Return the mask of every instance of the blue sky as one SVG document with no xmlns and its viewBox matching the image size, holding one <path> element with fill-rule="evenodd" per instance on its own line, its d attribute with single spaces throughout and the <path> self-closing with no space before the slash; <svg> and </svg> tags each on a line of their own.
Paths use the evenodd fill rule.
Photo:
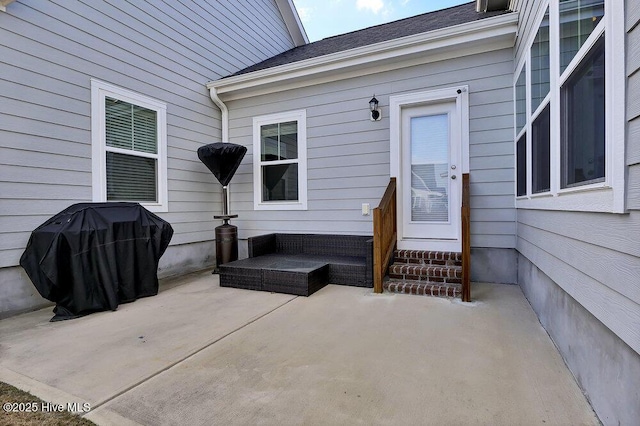
<svg viewBox="0 0 640 426">
<path fill-rule="evenodd" d="M 469 2 L 469 0 L 293 0 L 309 38 L 311 42 L 335 35 L 340 34 L 400 19 Z"/>
</svg>

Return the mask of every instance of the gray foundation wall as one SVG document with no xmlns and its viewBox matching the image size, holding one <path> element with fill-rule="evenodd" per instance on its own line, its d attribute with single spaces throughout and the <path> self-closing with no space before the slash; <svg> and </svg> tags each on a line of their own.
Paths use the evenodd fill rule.
<svg viewBox="0 0 640 426">
<path fill-rule="evenodd" d="M 216 259 L 215 252 L 215 241 L 208 241 L 203 242 L 170 246 L 160 260 L 158 268 L 158 278 L 164 278 L 181 275 L 208 268 L 214 268 Z"/>
<path fill-rule="evenodd" d="M 604 425 L 637 425 L 640 418 L 640 355 L 618 337 L 542 272 L 523 255 L 519 255 L 518 264 L 518 282 L 543 326 L 547 331 L 600 419 Z"/>
<path fill-rule="evenodd" d="M 515 249 L 503 248 L 493 248 L 471 247 L 471 281 L 482 282 L 508 284 L 517 284 L 518 274 L 518 254 Z"/>
<path fill-rule="evenodd" d="M 41 308 L 51 304 L 49 301 L 41 297 L 22 267 L 8 267 L 0 269 L 0 319 L 15 315 L 24 312 Z"/>
<path fill-rule="evenodd" d="M 0 319 L 52 305 L 49 301 L 41 297 L 22 267 L 0 268 Z M 208 268 L 213 268 L 215 264 L 215 245 L 213 241 L 170 246 L 160 260 L 158 271 L 158 278 L 166 278 Z"/>
</svg>

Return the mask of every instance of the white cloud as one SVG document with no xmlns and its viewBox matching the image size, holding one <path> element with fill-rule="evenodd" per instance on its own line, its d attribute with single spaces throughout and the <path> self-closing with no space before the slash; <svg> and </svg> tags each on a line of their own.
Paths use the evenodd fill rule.
<svg viewBox="0 0 640 426">
<path fill-rule="evenodd" d="M 311 21 L 312 12 L 312 8 L 310 7 L 298 7 L 297 10 L 298 14 L 300 18 L 303 23 L 307 23 Z"/>
<path fill-rule="evenodd" d="M 367 9 L 376 14 L 381 11 L 384 7 L 384 3 L 383 0 L 357 0 L 357 1 L 356 5 L 359 10 L 366 9 Z"/>
</svg>

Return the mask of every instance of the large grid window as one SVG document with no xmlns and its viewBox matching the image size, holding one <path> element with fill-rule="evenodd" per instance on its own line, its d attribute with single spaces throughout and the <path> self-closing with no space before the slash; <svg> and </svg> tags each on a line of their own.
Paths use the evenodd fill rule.
<svg viewBox="0 0 640 426">
<path fill-rule="evenodd" d="M 517 174 L 516 179 L 517 193 L 516 191 L 517 196 L 523 196 L 527 194 L 527 170 L 526 166 L 527 162 L 527 154 L 526 132 L 520 137 L 516 143 L 516 148 Z"/>
<path fill-rule="evenodd" d="M 561 138 L 562 148 L 561 155 L 563 159 L 562 168 L 562 188 L 603 181 L 605 176 L 605 86 L 604 63 L 604 36 L 603 36 L 567 80 L 561 89 L 561 121 L 562 129 Z"/>
<path fill-rule="evenodd" d="M 564 72 L 585 43 L 590 35 L 596 28 L 601 21 L 604 14 L 604 0 L 560 0 L 559 5 L 560 24 L 559 29 L 560 69 L 560 73 Z"/>
<path fill-rule="evenodd" d="M 531 111 L 534 112 L 544 101 L 550 91 L 550 73 L 549 14 L 548 7 L 541 23 L 531 48 Z"/>
<path fill-rule="evenodd" d="M 526 83 L 526 67 L 523 67 L 519 74 L 518 78 L 515 85 L 515 120 L 516 132 L 518 135 L 516 145 L 516 160 L 517 166 L 516 187 L 516 192 L 517 196 L 527 196 L 527 149 L 526 126 L 527 122 Z"/>
<path fill-rule="evenodd" d="M 276 114 L 254 118 L 254 200 L 256 209 L 273 210 L 297 210 L 306 209 L 306 111 L 295 111 L 286 113 Z"/>
<path fill-rule="evenodd" d="M 515 89 L 515 101 L 516 115 L 515 119 L 516 123 L 516 130 L 518 133 L 524 130 L 527 122 L 526 97 L 526 69 L 527 68 L 523 67 L 516 82 Z"/>
<path fill-rule="evenodd" d="M 550 190 L 550 105 L 547 104 L 546 106 L 533 121 L 531 133 L 532 145 L 531 159 L 532 165 L 532 193 L 542 193 Z"/>
<path fill-rule="evenodd" d="M 94 201 L 128 201 L 139 202 L 154 211 L 167 211 L 166 188 L 166 105 L 154 100 L 103 82 L 92 80 L 92 121 L 94 177 Z"/>
<path fill-rule="evenodd" d="M 521 58 L 514 82 L 514 112 L 516 160 L 516 191 L 518 198 L 518 207 L 597 211 L 624 211 L 624 115 L 616 112 L 624 108 L 624 59 L 621 53 L 611 47 L 613 43 L 624 43 L 624 28 L 619 23 L 624 21 L 623 9 L 619 0 L 547 0 L 540 11 L 536 33 L 532 34 L 525 55 Z"/>
</svg>

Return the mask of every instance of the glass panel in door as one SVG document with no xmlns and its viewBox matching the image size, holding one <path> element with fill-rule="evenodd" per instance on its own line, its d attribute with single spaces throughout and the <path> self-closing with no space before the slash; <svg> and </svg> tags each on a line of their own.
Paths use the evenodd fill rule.
<svg viewBox="0 0 640 426">
<path fill-rule="evenodd" d="M 450 221 L 449 212 L 449 160 L 450 156 L 449 147 L 449 114 L 424 115 L 410 118 L 411 183 L 411 222 L 446 223 Z"/>
</svg>

